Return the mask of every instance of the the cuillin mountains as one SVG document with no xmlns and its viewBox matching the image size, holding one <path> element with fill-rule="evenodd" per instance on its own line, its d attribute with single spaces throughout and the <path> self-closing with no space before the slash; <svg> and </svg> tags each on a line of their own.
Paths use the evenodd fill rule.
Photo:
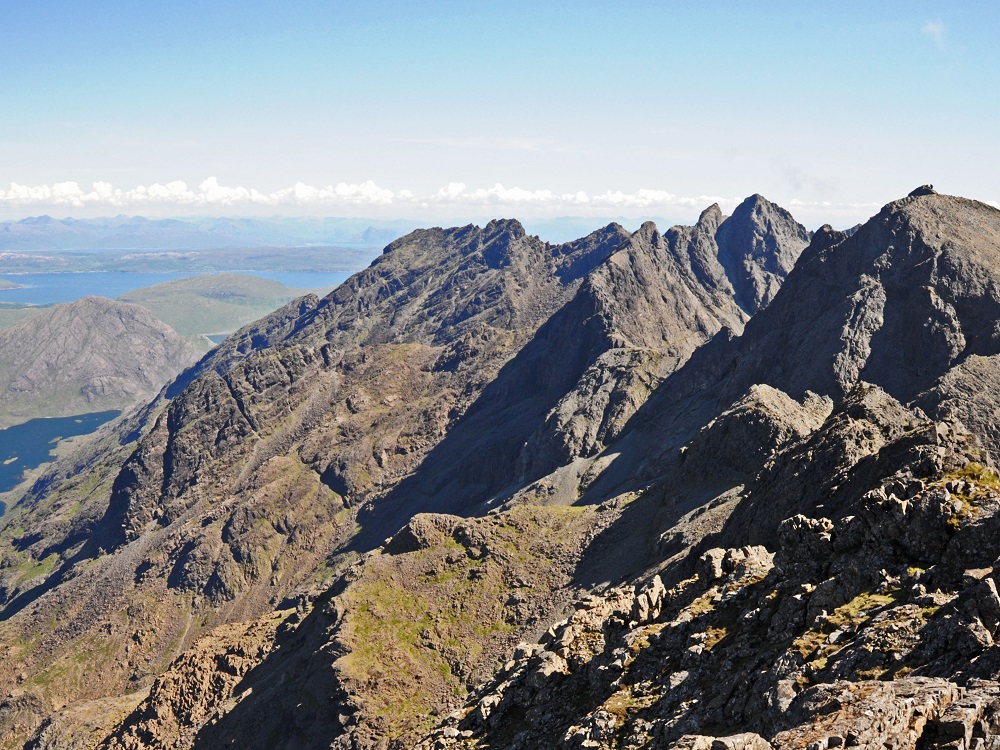
<svg viewBox="0 0 1000 750">
<path fill-rule="evenodd" d="M 1000 480 L 992 464 L 1000 443 L 1000 212 L 986 204 L 925 192 L 892 202 L 850 236 L 826 227 L 811 235 L 780 207 L 753 195 L 727 216 L 712 205 L 693 227 L 623 229 L 614 223 L 572 243 L 550 246 L 510 219 L 461 228 L 419 230 L 392 243 L 373 264 L 324 298 L 304 297 L 236 333 L 144 406 L 52 466 L 0 520 L 0 748 L 660 748 L 1000 748 L 1000 570 Z"/>
</svg>

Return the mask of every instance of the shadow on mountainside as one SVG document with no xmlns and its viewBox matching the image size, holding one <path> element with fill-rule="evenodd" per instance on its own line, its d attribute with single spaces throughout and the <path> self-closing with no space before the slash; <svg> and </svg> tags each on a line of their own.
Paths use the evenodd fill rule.
<svg viewBox="0 0 1000 750">
<path fill-rule="evenodd" d="M 571 302 L 546 321 L 531 340 L 503 368 L 440 442 L 428 453 L 415 473 L 399 482 L 385 497 L 368 505 L 359 514 L 360 529 L 348 549 L 359 552 L 375 549 L 419 512 L 432 512 L 467 516 L 480 511 L 482 503 L 499 494 L 513 491 L 538 477 L 519 475 L 518 458 L 526 441 L 544 421 L 547 415 L 605 348 L 602 344 L 603 331 L 597 323 L 581 318 L 578 308 Z"/>
</svg>

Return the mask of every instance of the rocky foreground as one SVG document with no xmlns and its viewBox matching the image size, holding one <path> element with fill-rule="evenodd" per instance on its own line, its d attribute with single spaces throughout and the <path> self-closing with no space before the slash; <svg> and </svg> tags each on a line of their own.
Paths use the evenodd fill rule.
<svg viewBox="0 0 1000 750">
<path fill-rule="evenodd" d="M 755 195 L 727 217 L 711 206 L 693 227 L 623 229 L 614 224 L 566 246 L 546 245 L 513 222 L 414 233 L 392 244 L 376 262 L 324 299 L 305 297 L 235 335 L 121 427 L 53 468 L 14 506 L 0 531 L 0 727 L 5 747 L 641 748 L 998 747 L 998 582 L 1000 483 L 993 462 L 1000 438 L 1000 212 L 986 205 L 925 190 L 892 203 L 849 236 L 826 227 L 811 236 L 782 209 Z"/>
<path fill-rule="evenodd" d="M 666 589 L 659 575 L 638 586 L 620 587 L 578 601 L 571 616 L 552 625 L 537 645 L 522 644 L 494 679 L 419 747 L 727 748 L 928 747 L 995 747 L 1000 741 L 1000 650 L 993 640 L 1000 629 L 1000 600 L 994 563 L 1000 555 L 1000 477 L 981 466 L 973 437 L 957 422 L 932 423 L 901 407 L 879 389 L 860 385 L 814 435 L 819 451 L 812 466 L 846 450 L 862 450 L 882 464 L 852 490 L 855 514 L 838 520 L 796 515 L 778 524 L 775 552 L 761 545 L 710 549 L 695 558 L 693 575 Z M 771 458 L 770 468 L 795 461 L 793 445 Z M 868 435 L 841 430 L 845 420 Z M 874 440 L 877 453 L 863 443 Z"/>
</svg>

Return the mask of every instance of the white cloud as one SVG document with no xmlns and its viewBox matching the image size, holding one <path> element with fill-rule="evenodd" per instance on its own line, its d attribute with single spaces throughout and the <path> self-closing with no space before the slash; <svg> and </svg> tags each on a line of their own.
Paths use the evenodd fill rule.
<svg viewBox="0 0 1000 750">
<path fill-rule="evenodd" d="M 404 190 L 397 193 L 380 187 L 370 181 L 359 184 L 340 183 L 323 187 L 313 187 L 300 182 L 286 189 L 265 193 L 252 188 L 223 186 L 215 177 L 210 177 L 193 189 L 181 180 L 163 184 L 141 185 L 129 190 L 116 189 L 108 182 L 94 182 L 90 190 L 84 190 L 77 182 L 65 182 L 52 185 L 28 186 L 12 183 L 9 190 L 0 190 L 0 206 L 23 207 L 103 207 L 122 210 L 155 207 L 275 207 L 288 206 L 299 207 L 382 206 L 413 199 L 412 193 Z"/>
<path fill-rule="evenodd" d="M 630 209 L 662 209 L 704 207 L 715 202 L 727 205 L 734 205 L 739 201 L 734 198 L 723 198 L 711 196 L 680 197 L 663 190 L 641 189 L 631 193 L 612 191 L 590 195 L 583 191 L 568 193 L 557 193 L 550 190 L 528 190 L 518 187 L 506 188 L 498 182 L 491 188 L 482 188 L 469 191 L 464 183 L 452 182 L 432 195 L 427 202 L 465 208 L 501 206 L 535 206 L 560 210 L 567 210 L 583 208 L 605 211 L 616 211 Z"/>
<path fill-rule="evenodd" d="M 272 192 L 262 192 L 252 188 L 220 185 L 216 177 L 209 177 L 193 189 L 181 180 L 121 190 L 106 182 L 94 182 L 89 190 L 74 182 L 64 182 L 51 185 L 29 186 L 11 183 L 9 191 L 0 190 L 0 205 L 10 207 L 100 207 L 123 210 L 156 207 L 216 207 L 223 208 L 246 207 L 300 207 L 325 209 L 427 205 L 458 209 L 530 206 L 556 209 L 582 207 L 601 209 L 696 207 L 716 202 L 732 203 L 736 200 L 709 196 L 680 197 L 663 190 L 641 189 L 631 193 L 612 191 L 591 195 L 582 191 L 559 193 L 546 189 L 508 188 L 497 182 L 493 187 L 471 189 L 463 182 L 452 182 L 427 196 L 420 197 L 408 190 L 395 191 L 381 187 L 371 181 L 356 184 L 340 183 L 319 188 L 299 182 L 290 187 Z"/>
<path fill-rule="evenodd" d="M 943 49 L 945 45 L 946 34 L 947 30 L 945 25 L 939 21 L 929 21 L 922 27 L 921 32 L 923 35 L 930 38 L 938 49 Z"/>
<path fill-rule="evenodd" d="M 507 188 L 499 182 L 488 188 L 471 188 L 463 182 L 451 182 L 437 190 L 423 195 L 381 187 L 372 181 L 314 186 L 299 182 L 286 188 L 267 193 L 251 187 L 221 185 L 216 177 L 209 177 L 193 188 L 181 180 L 122 189 L 107 182 L 95 182 L 87 189 L 75 182 L 30 186 L 12 183 L 7 191 L 0 189 L 0 213 L 9 216 L 45 212 L 69 215 L 103 215 L 113 212 L 152 216 L 208 214 L 293 214 L 431 219 L 512 216 L 528 219 L 562 216 L 597 217 L 669 217 L 676 220 L 694 218 L 706 207 L 716 202 L 729 214 L 743 198 L 707 195 L 681 196 L 664 190 L 647 188 L 629 192 L 610 190 L 598 193 L 558 192 L 548 189 Z M 880 207 L 874 203 L 837 204 L 786 199 L 783 204 L 805 223 L 826 222 L 847 226 L 870 216 Z"/>
</svg>

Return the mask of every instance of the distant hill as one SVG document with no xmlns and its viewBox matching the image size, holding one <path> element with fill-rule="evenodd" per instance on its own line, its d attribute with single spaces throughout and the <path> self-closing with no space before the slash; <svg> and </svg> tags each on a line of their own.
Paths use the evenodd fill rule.
<svg viewBox="0 0 1000 750">
<path fill-rule="evenodd" d="M 309 291 L 290 288 L 279 282 L 245 274 L 223 273 L 184 278 L 155 285 L 134 291 L 120 297 L 120 301 L 142 305 L 180 334 L 186 336 L 229 333 L 268 314 Z"/>
<path fill-rule="evenodd" d="M 198 359 L 200 352 L 196 346 L 183 338 L 143 307 L 96 297 L 86 297 L 75 302 L 49 308 L 0 332 L 0 428 L 38 417 L 64 416 L 127 407 L 152 397 L 167 382 Z"/>
</svg>

